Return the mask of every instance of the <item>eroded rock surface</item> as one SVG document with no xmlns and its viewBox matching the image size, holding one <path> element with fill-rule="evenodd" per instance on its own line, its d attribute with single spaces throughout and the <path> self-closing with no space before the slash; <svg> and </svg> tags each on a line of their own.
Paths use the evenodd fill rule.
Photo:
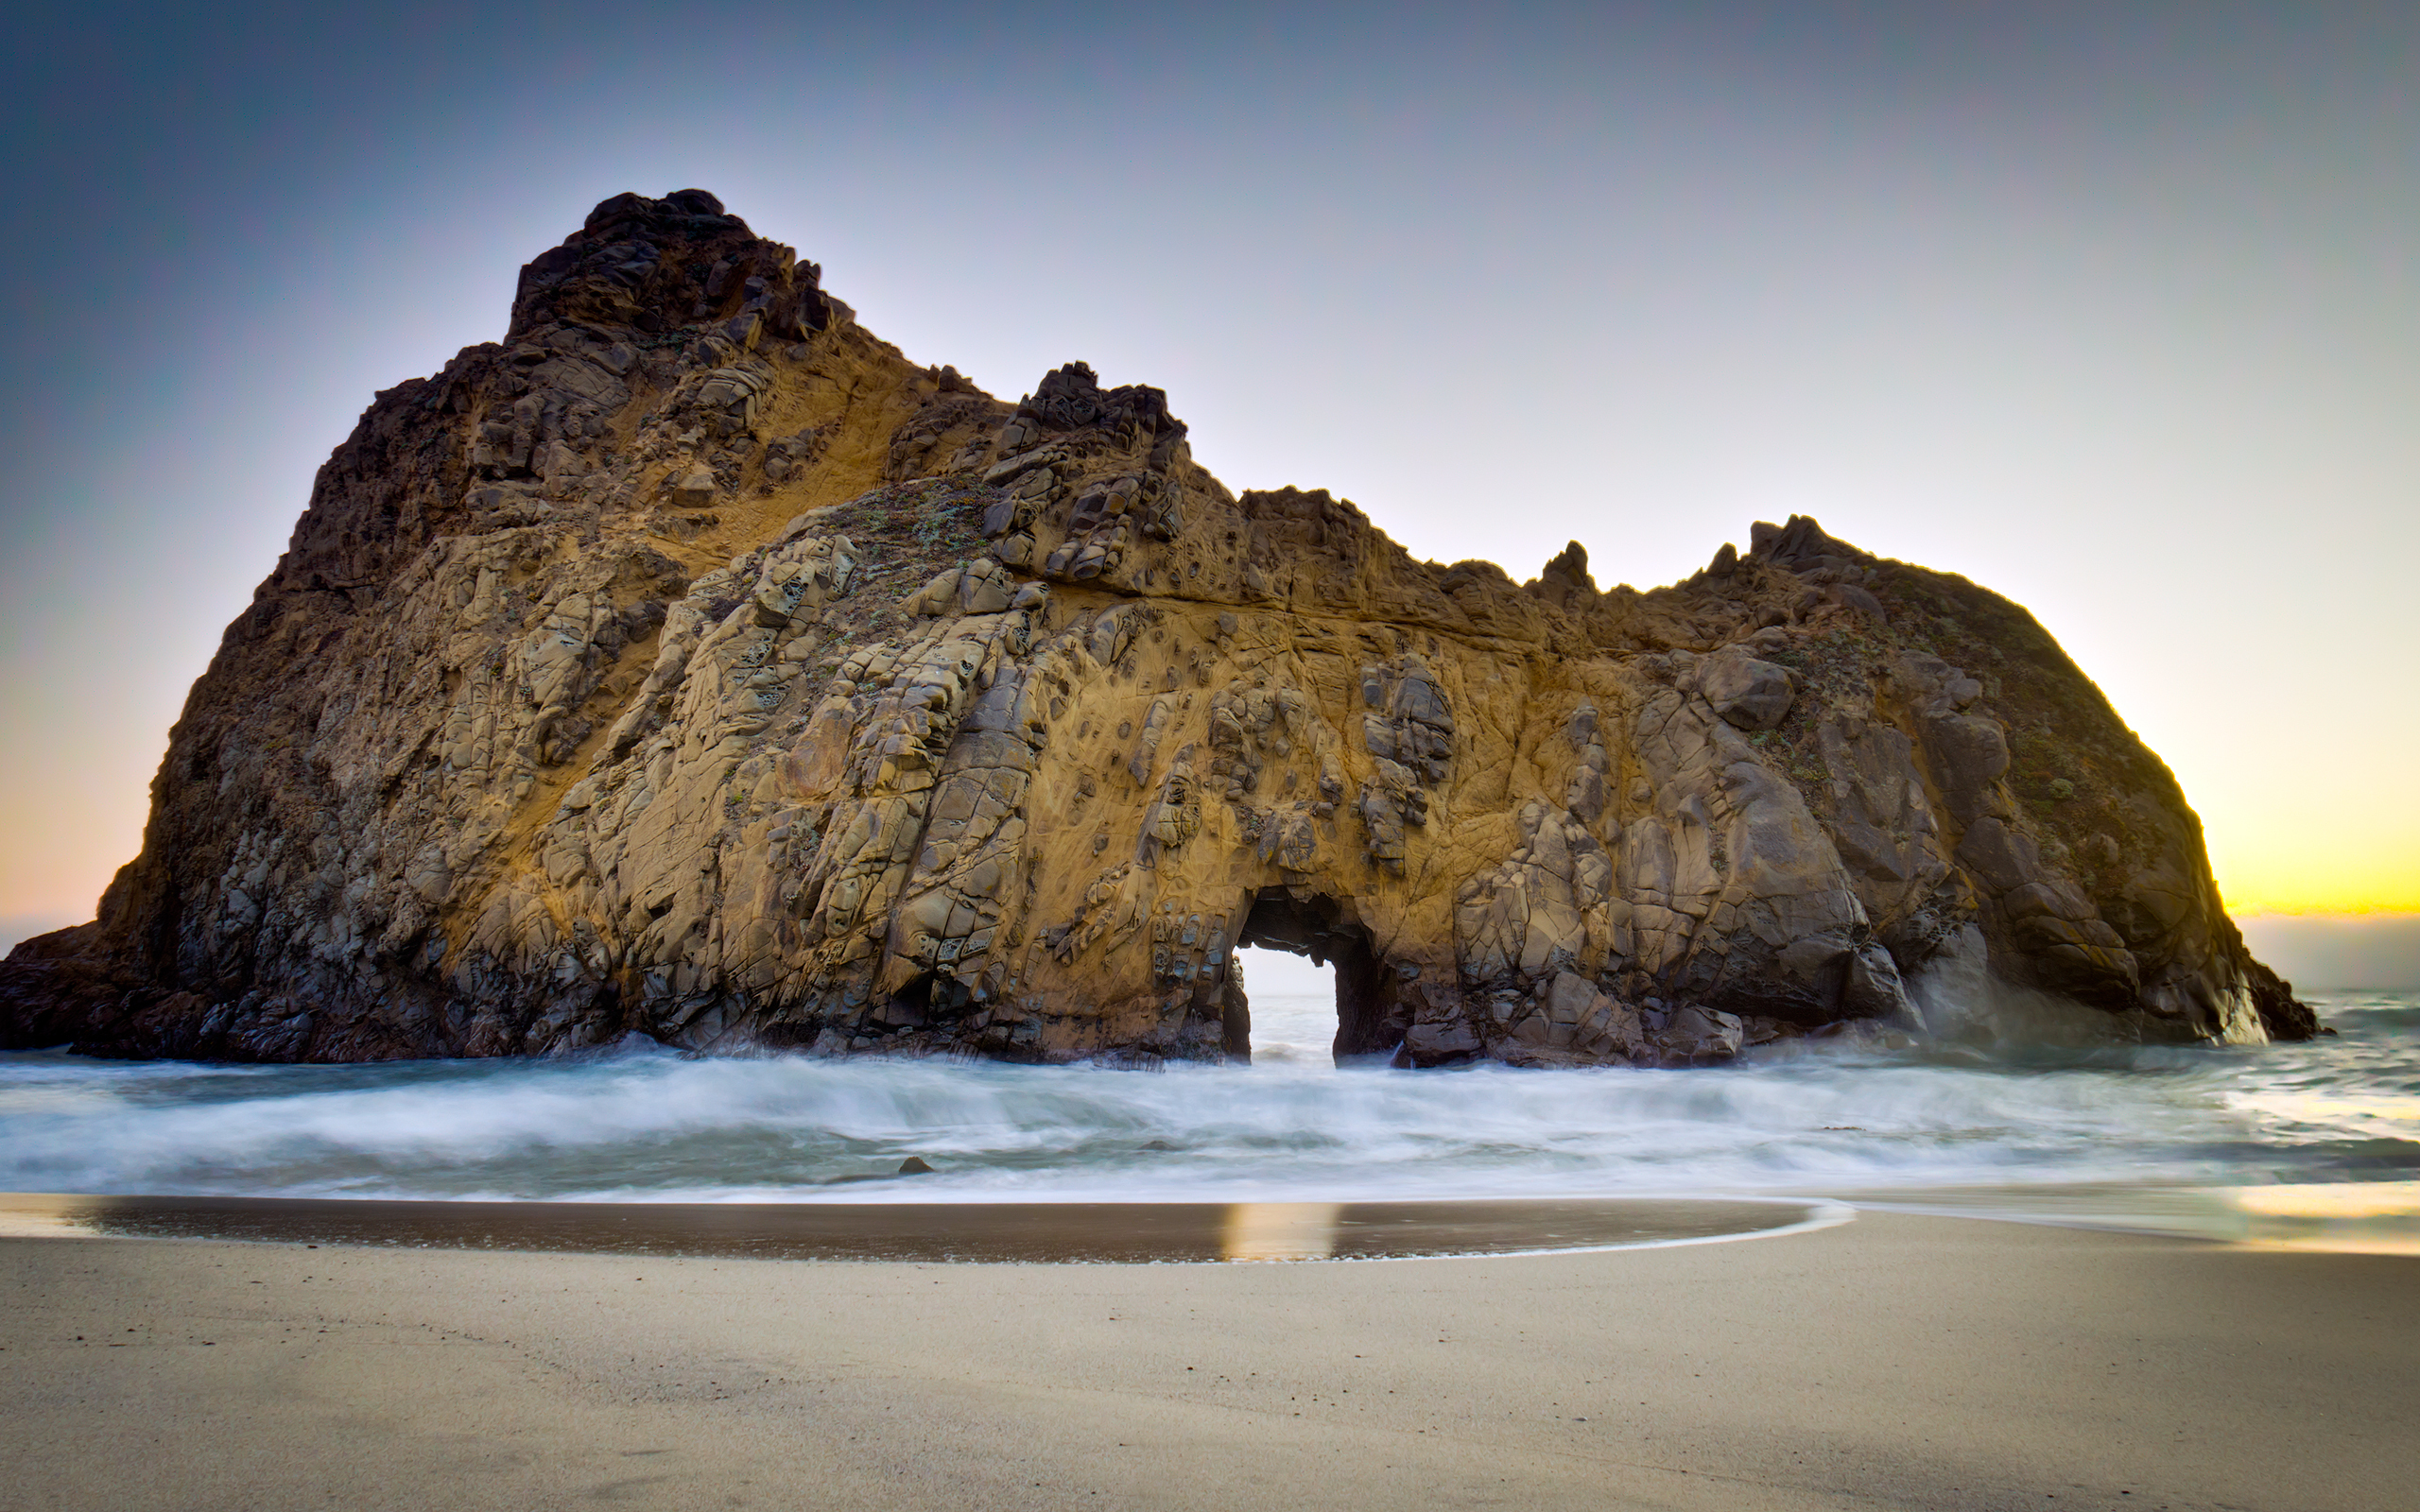
<svg viewBox="0 0 2420 1512">
<path fill-rule="evenodd" d="M 1872 557 L 1795 518 L 1673 588 L 1599 591 L 1577 542 L 1525 586 L 1490 562 L 1420 563 L 1326 491 L 1232 492 L 1195 465 L 1164 394 L 1063 367 L 1012 405 L 870 336 L 793 254 L 688 191 L 614 199 L 524 271 L 507 337 L 381 395 L 322 471 L 291 545 L 194 689 L 158 778 L 145 848 L 107 892 L 96 922 L 27 942 L 0 970 L 6 1041 L 117 1054 L 328 1060 L 560 1052 L 640 1033 L 683 1047 L 969 1053 L 1027 1060 L 1242 1055 L 1249 1014 L 1232 952 L 1267 942 L 1338 963 L 1340 1055 L 1538 1063 L 1704 1064 L 1765 1040 L 1859 1024 L 1922 1029 L 1907 983 L 1946 952 L 1982 950 L 1997 977 L 2093 1006 L 2123 1037 L 2248 1040 L 2310 1033 L 2312 1017 L 2247 951 L 2219 905 L 2195 820 L 2169 775 L 2028 614 L 1965 580 Z"/>
</svg>

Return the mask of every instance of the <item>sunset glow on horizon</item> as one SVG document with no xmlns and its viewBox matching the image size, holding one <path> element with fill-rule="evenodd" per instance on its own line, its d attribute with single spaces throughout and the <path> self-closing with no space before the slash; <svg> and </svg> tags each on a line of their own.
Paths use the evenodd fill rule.
<svg viewBox="0 0 2420 1512">
<path fill-rule="evenodd" d="M 150 781 L 185 692 L 280 553 L 322 463 L 375 393 L 503 335 L 518 272 L 611 194 L 699 185 L 809 261 L 875 335 L 1013 400 L 1062 361 L 1166 389 L 1201 462 L 1232 489 L 1329 488 L 1420 558 L 1489 558 L 1521 581 L 1576 538 L 1600 585 L 1672 583 L 1792 507 L 1872 553 L 1964 576 L 2029 608 L 2180 781 L 2230 910 L 2248 915 L 2420 916 L 2420 707 L 2399 657 L 2420 536 L 2420 93 L 2408 88 L 2420 14 L 2215 13 L 2198 24 L 2082 5 L 1974 12 L 1875 4 L 1846 20 L 1761 6 L 1532 8 L 1492 20 L 1441 10 L 1148 14 L 1081 8 L 1045 19 L 944 5 L 909 34 L 887 15 L 725 5 L 696 27 L 610 4 L 497 29 L 491 11 L 437 3 L 394 16 L 319 10 L 34 18 L 22 30 L 1 108 L 19 150 L 6 383 L 13 445 L 0 458 L 0 924 L 76 922 L 140 846 Z"/>
</svg>

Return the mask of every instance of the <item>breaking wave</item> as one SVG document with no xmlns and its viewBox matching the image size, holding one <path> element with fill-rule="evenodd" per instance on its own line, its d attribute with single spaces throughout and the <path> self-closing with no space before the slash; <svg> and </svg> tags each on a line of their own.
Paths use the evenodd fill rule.
<svg viewBox="0 0 2420 1512">
<path fill-rule="evenodd" d="M 1804 1046 L 1720 1070 L 1519 1072 L 1490 1066 L 1426 1073 L 1331 1069 L 1320 1043 L 1333 1010 L 1316 999 L 1255 1003 L 1258 1063 L 1247 1068 L 1171 1067 L 1160 1073 L 923 1060 L 696 1059 L 642 1044 L 582 1059 L 259 1067 L 93 1061 L 52 1052 L 0 1056 L 0 1190 L 54 1192 L 625 1200 L 1286 1199 L 1852 1191 L 2103 1183 L 2242 1184 L 2420 1178 L 2420 994 L 2368 994 L 2318 1001 L 2337 1037 L 2257 1049 L 2120 1047 L 1992 1053 Z M 899 1179 L 909 1155 L 935 1172 Z"/>
</svg>

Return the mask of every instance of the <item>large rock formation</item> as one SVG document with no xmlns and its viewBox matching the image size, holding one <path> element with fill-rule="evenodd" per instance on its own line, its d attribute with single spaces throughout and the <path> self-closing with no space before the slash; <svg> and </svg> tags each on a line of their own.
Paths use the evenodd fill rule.
<svg viewBox="0 0 2420 1512">
<path fill-rule="evenodd" d="M 1927 1028 L 1909 984 L 1945 962 L 2087 1007 L 2122 1038 L 2248 1040 L 2309 1034 L 2313 1018 L 2247 951 L 2220 906 L 2194 818 L 2171 778 L 2026 611 L 1962 579 L 1872 557 L 1795 518 L 1670 589 L 1599 591 L 1577 542 L 1524 585 L 1488 562 L 1420 563 L 1326 491 L 1231 492 L 1194 464 L 1163 393 L 1063 367 L 1014 405 L 902 358 L 819 288 L 819 273 L 698 192 L 614 198 L 523 272 L 507 337 L 383 394 L 322 470 L 290 546 L 193 691 L 156 781 L 145 849 L 110 887 L 95 922 L 26 943 L 0 971 L 5 1041 L 110 1054 L 326 1060 L 558 1052 L 642 1033 L 681 1047 L 1219 1058 L 1249 1044 L 1236 946 L 1279 944 L 1336 962 L 1341 1056 L 1678 1063 L 1848 1022 Z"/>
</svg>

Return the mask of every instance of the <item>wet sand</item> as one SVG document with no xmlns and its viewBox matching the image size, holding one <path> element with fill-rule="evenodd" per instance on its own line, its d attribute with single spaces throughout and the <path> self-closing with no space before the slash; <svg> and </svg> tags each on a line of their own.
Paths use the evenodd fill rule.
<svg viewBox="0 0 2420 1512">
<path fill-rule="evenodd" d="M 710 1258 L 980 1263 L 1138 1263 L 1405 1258 L 1456 1255 L 1495 1255 L 1698 1242 L 1846 1219 L 1849 1209 L 1820 1199 L 1534 1199 L 1334 1202 L 598 1203 L 0 1194 L 0 1234 L 53 1234 L 483 1249 L 513 1249 Z"/>
<path fill-rule="evenodd" d="M 1952 1218 L 1868 1213 L 1846 1225 L 1737 1243 L 1549 1255 L 1369 1263 L 1097 1264 L 846 1263 L 108 1238 L 0 1239 L 0 1486 L 24 1508 L 775 1507 L 2207 1507 L 2409 1508 L 2420 1481 L 2420 1262 L 2399 1257 L 2298 1253 Z"/>
</svg>

